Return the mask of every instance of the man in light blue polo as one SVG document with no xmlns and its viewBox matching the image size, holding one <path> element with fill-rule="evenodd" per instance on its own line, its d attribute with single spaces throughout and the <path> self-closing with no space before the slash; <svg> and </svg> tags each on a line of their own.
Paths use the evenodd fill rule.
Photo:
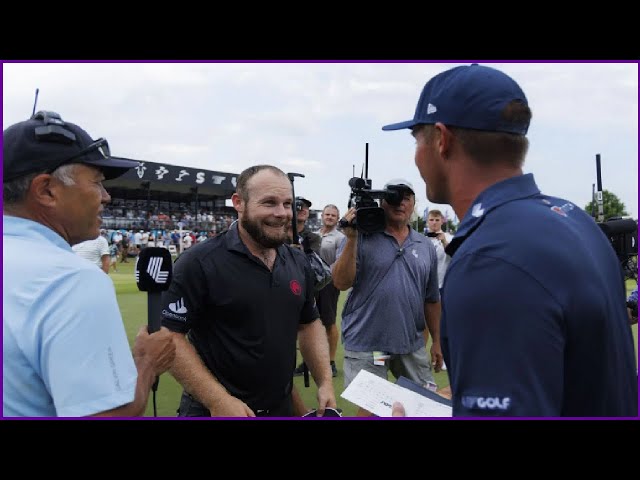
<svg viewBox="0 0 640 480">
<path fill-rule="evenodd" d="M 451 383 L 454 416 L 573 416 L 578 417 L 637 416 L 638 385 L 633 341 L 625 309 L 625 291 L 622 270 L 610 243 L 592 218 L 570 201 L 542 194 L 531 174 L 523 174 L 522 167 L 528 148 L 527 133 L 532 115 L 525 95 L 517 82 L 499 70 L 475 64 L 453 68 L 437 75 L 425 84 L 412 120 L 383 127 L 383 131 L 409 128 L 416 141 L 415 163 L 427 185 L 427 197 L 432 203 L 451 204 L 461 222 L 446 251 L 452 258 L 443 284 L 441 341 Z"/>
<path fill-rule="evenodd" d="M 102 185 L 102 180 L 115 178 L 135 166 L 138 162 L 111 157 L 106 139 L 94 140 L 78 126 L 64 121 L 55 112 L 38 112 L 29 120 L 10 126 L 3 133 L 3 417 L 20 417 L 137 416 L 144 412 L 151 387 L 157 376 L 169 368 L 175 355 L 175 348 L 167 329 L 149 335 L 143 326 L 138 333 L 132 355 L 119 311 L 112 282 L 106 274 L 73 252 L 71 246 L 98 236 L 100 232 L 101 212 L 111 198 Z"/>
<path fill-rule="evenodd" d="M 360 371 L 365 370 L 386 379 L 389 371 L 397 378 L 402 375 L 424 386 L 435 385 L 432 370 L 439 371 L 442 365 L 442 357 L 439 340 L 440 300 L 438 288 L 437 261 L 435 249 L 429 238 L 410 228 L 409 221 L 415 207 L 415 196 L 412 184 L 402 178 L 388 181 L 384 188 L 397 193 L 381 201 L 384 214 L 383 231 L 368 233 L 357 231 L 353 224 L 357 209 L 351 208 L 343 217 L 349 224 L 343 230 L 346 237 L 338 248 L 336 261 L 332 267 L 334 284 L 340 291 L 353 287 L 342 313 L 342 336 L 344 347 L 344 381 L 345 389 Z M 430 358 L 425 348 L 429 332 L 433 339 Z M 360 409 L 357 415 L 369 415 L 365 410 Z"/>
</svg>

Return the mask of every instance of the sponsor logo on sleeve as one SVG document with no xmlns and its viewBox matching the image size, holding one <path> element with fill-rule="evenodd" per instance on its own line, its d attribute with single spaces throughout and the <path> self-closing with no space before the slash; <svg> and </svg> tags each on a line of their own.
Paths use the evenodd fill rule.
<svg viewBox="0 0 640 480">
<path fill-rule="evenodd" d="M 472 396 L 463 396 L 461 400 L 464 407 L 468 409 L 481 410 L 492 410 L 507 411 L 511 406 L 511 397 L 494 397 Z"/>
<path fill-rule="evenodd" d="M 187 307 L 186 309 L 184 298 L 180 298 L 174 302 L 169 304 L 168 309 L 163 309 L 162 313 L 165 318 L 168 318 L 183 322 L 187 321 L 186 315 L 188 311 Z"/>
</svg>

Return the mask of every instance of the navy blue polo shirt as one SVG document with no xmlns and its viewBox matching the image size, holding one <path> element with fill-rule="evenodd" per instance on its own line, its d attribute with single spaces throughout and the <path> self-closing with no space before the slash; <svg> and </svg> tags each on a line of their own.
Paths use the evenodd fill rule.
<svg viewBox="0 0 640 480">
<path fill-rule="evenodd" d="M 186 333 L 204 363 L 230 394 L 240 399 L 254 410 L 275 408 L 290 394 L 296 356 L 296 341 L 299 326 L 319 318 L 313 294 L 313 274 L 304 254 L 298 250 L 282 244 L 278 249 L 272 272 L 263 263 L 250 253 L 239 237 L 236 223 L 227 232 L 190 248 L 176 261 L 173 280 L 169 289 L 163 296 L 162 325 L 173 331 Z"/>
<path fill-rule="evenodd" d="M 610 243 L 592 218 L 579 207 L 565 200 L 541 194 L 531 173 L 501 181 L 482 192 L 471 205 L 447 251 L 453 257 L 443 284 L 441 340 L 452 388 L 454 416 L 637 416 L 637 372 L 633 341 L 625 307 L 625 291 L 621 268 Z"/>
</svg>

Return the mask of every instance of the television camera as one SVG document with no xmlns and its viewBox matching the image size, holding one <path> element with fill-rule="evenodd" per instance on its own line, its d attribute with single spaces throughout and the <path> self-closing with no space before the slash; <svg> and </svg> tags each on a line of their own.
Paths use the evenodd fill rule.
<svg viewBox="0 0 640 480">
<path fill-rule="evenodd" d="M 631 218 L 611 217 L 605 220 L 604 215 L 603 194 L 601 172 L 601 161 L 600 154 L 596 154 L 597 191 L 593 193 L 594 201 L 593 203 L 594 211 L 597 206 L 597 214 L 592 210 L 592 216 L 594 216 L 598 225 L 609 240 L 621 264 L 625 278 L 634 279 L 637 283 L 637 261 L 638 249 L 637 245 L 638 227 L 637 221 Z"/>
<path fill-rule="evenodd" d="M 356 207 L 356 215 L 351 224 L 344 219 L 340 220 L 339 225 L 342 229 L 351 226 L 356 228 L 361 232 L 367 234 L 384 231 L 386 224 L 384 211 L 380 205 L 380 201 L 383 200 L 392 205 L 398 205 L 402 202 L 404 195 L 403 188 L 399 186 L 389 185 L 385 190 L 376 190 L 372 189 L 372 181 L 368 178 L 368 143 L 366 143 L 364 171 L 360 177 L 353 177 L 349 180 L 348 184 L 351 190 L 347 208 Z"/>
</svg>

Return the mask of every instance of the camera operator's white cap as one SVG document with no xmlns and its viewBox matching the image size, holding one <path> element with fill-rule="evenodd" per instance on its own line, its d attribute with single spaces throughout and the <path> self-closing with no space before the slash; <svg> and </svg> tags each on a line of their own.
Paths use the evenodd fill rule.
<svg viewBox="0 0 640 480">
<path fill-rule="evenodd" d="M 415 192 L 412 184 L 408 181 L 404 179 L 398 178 L 390 180 L 385 184 L 384 189 L 386 189 L 390 186 L 397 186 L 404 187 L 409 190 L 411 191 L 411 193 L 415 195 Z"/>
</svg>

